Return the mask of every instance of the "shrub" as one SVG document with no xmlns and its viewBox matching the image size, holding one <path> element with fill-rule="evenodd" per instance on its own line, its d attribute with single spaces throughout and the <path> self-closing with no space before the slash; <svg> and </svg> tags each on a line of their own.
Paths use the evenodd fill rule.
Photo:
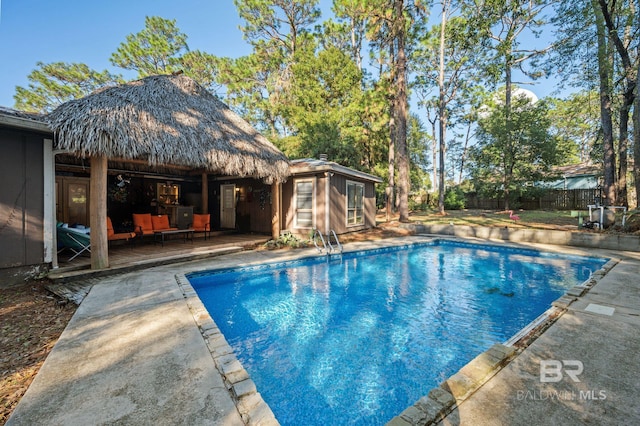
<svg viewBox="0 0 640 426">
<path fill-rule="evenodd" d="M 264 247 L 268 249 L 276 249 L 286 247 L 293 248 L 308 247 L 308 241 L 299 239 L 294 235 L 288 232 L 281 235 L 278 239 L 274 240 L 270 240 L 265 243 Z"/>
<path fill-rule="evenodd" d="M 465 195 L 461 188 L 457 187 L 448 187 L 445 192 L 444 202 L 444 206 L 446 210 L 460 210 L 465 208 Z"/>
<path fill-rule="evenodd" d="M 626 220 L 626 225 L 627 231 L 632 233 L 636 233 L 640 231 L 640 209 L 636 209 L 629 212 Z"/>
</svg>

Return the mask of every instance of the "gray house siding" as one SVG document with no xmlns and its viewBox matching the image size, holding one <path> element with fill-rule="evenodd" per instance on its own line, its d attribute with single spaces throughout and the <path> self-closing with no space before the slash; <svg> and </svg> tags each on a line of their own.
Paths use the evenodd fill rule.
<svg viewBox="0 0 640 426">
<path fill-rule="evenodd" d="M 0 254 L 0 268 L 6 268 L 40 264 L 44 263 L 43 225 L 44 217 L 43 135 L 24 131 L 2 128 L 0 132 L 0 143 L 2 155 L 2 165 L 0 169 L 0 180 L 3 184 L 3 189 L 0 193 Z"/>
</svg>

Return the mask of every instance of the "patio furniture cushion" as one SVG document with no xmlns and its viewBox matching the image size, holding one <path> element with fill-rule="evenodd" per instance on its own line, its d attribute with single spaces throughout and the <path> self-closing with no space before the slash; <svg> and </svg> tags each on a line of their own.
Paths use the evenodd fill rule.
<svg viewBox="0 0 640 426">
<path fill-rule="evenodd" d="M 128 240 L 133 238 L 136 236 L 136 232 L 115 233 L 110 217 L 107 217 L 106 221 L 107 225 L 107 233 L 108 241 L 121 240 Z"/>
<path fill-rule="evenodd" d="M 168 215 L 155 215 L 151 216 L 153 231 L 159 231 L 176 230 L 179 228 L 172 227 L 170 226 L 169 219 Z"/>
<path fill-rule="evenodd" d="M 210 214 L 193 214 L 193 223 L 192 228 L 196 231 L 200 231 L 209 230 L 210 228 Z"/>
<path fill-rule="evenodd" d="M 154 231 L 151 217 L 151 213 L 135 214 L 134 212 L 133 216 L 134 230 L 136 234 L 144 236 L 145 235 L 153 235 Z"/>
<path fill-rule="evenodd" d="M 195 232 L 204 232 L 205 238 L 207 238 L 207 233 L 210 233 L 210 214 L 193 214 L 193 222 L 192 227 Z"/>
</svg>

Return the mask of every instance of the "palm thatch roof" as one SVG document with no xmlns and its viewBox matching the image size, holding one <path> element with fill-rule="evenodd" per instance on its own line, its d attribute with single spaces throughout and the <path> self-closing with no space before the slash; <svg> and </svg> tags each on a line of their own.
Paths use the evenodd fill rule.
<svg viewBox="0 0 640 426">
<path fill-rule="evenodd" d="M 183 75 L 158 75 L 116 86 L 101 89 L 83 98 L 64 103 L 47 115 L 46 120 L 54 132 L 56 148 L 70 151 L 80 156 L 104 155 L 111 159 L 145 160 L 150 166 L 175 165 L 227 175 L 260 178 L 268 183 L 285 181 L 289 174 L 289 162 L 283 153 L 244 120 L 192 79 Z"/>
</svg>

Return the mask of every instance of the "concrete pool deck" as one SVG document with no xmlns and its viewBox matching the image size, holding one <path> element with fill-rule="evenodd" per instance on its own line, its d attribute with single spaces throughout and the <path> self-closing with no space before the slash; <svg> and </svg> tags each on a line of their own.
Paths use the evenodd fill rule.
<svg viewBox="0 0 640 426">
<path fill-rule="evenodd" d="M 277 424 L 250 380 L 237 380 L 242 386 L 229 390 L 229 383 L 212 357 L 212 329 L 203 329 L 202 313 L 193 308 L 175 276 L 194 271 L 288 260 L 316 254 L 314 249 L 286 251 L 249 251 L 203 260 L 154 267 L 115 276 L 87 279 L 90 290 L 7 423 L 13 425 L 56 424 L 202 424 L 220 425 Z M 636 380 L 640 359 L 640 253 L 522 244 L 521 246 L 557 252 L 619 258 L 620 262 L 589 291 L 570 304 L 566 312 L 535 341 L 440 422 L 446 425 L 469 424 L 604 424 L 640 424 L 640 383 Z M 417 237 L 349 244 L 346 249 L 361 249 L 404 243 Z M 548 381 L 541 382 L 540 360 L 551 361 L 545 377 Z M 245 404 L 239 407 L 233 396 L 239 393 Z M 400 415 L 394 421 L 412 424 Z M 561 371 L 553 361 L 566 362 Z M 584 367 L 579 373 L 576 360 Z M 573 382 L 572 373 L 581 381 Z"/>
</svg>

